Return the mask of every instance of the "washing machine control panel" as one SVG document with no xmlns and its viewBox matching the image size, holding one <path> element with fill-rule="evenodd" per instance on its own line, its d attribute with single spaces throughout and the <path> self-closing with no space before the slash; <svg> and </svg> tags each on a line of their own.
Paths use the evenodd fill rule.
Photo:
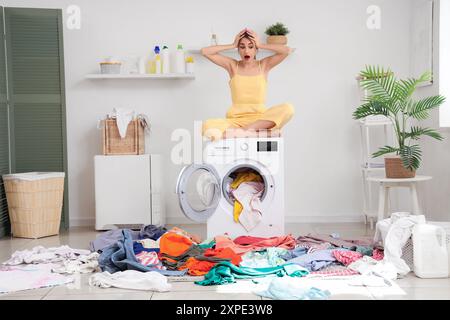
<svg viewBox="0 0 450 320">
<path fill-rule="evenodd" d="M 270 138 L 261 139 L 257 138 L 238 138 L 234 139 L 226 139 L 212 142 L 207 145 L 204 154 L 204 158 L 206 162 L 219 164 L 220 163 L 227 163 L 234 160 L 243 158 L 256 160 L 267 164 L 277 160 L 281 155 L 281 143 L 280 138 L 276 139 Z"/>
<path fill-rule="evenodd" d="M 276 141 L 257 141 L 257 151 L 260 152 L 277 152 L 278 150 L 278 142 Z"/>
</svg>

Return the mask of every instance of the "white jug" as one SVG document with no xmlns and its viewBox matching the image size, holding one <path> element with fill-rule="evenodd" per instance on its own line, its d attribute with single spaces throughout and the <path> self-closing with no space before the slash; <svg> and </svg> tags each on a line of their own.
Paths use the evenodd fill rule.
<svg viewBox="0 0 450 320">
<path fill-rule="evenodd" d="M 414 273 L 421 278 L 442 278 L 449 277 L 449 261 L 446 240 L 446 231 L 441 227 L 429 224 L 416 224 L 413 228 L 412 234 L 413 246 Z"/>
</svg>

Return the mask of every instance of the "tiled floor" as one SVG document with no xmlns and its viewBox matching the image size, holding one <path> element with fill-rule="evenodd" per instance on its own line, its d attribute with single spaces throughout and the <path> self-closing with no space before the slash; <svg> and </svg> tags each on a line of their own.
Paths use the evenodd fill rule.
<svg viewBox="0 0 450 320">
<path fill-rule="evenodd" d="M 113 288 L 105 289 L 89 286 L 88 281 L 89 275 L 75 276 L 75 282 L 67 285 L 19 292 L 0 295 L 0 300 L 38 299 L 51 300 L 69 299 L 74 300 L 84 299 L 125 300 L 162 300 L 205 300 L 209 299 L 234 300 L 261 300 L 261 297 L 252 293 L 256 288 L 257 284 L 247 280 L 228 285 L 204 287 L 187 282 L 172 282 L 172 291 L 164 293 L 136 291 Z M 328 289 L 332 293 L 331 299 L 370 299 L 450 299 L 450 279 L 419 279 L 411 272 L 407 277 L 396 281 L 394 287 L 360 287 L 348 285 L 346 281 L 337 279 L 318 280 L 317 285 Z M 97 236 L 98 232 L 88 228 L 73 228 L 56 236 L 34 240 L 15 238 L 0 238 L 0 261 L 6 261 L 15 250 L 30 249 L 38 245 L 49 247 L 58 246 L 66 244 L 74 248 L 88 248 L 89 242 Z M 327 224 L 287 224 L 287 231 L 295 236 L 311 233 L 337 233 L 346 238 L 365 236 L 369 237 L 373 236 L 373 230 L 363 224 L 355 223 Z M 179 225 L 186 230 L 205 238 L 206 231 L 203 225 Z"/>
</svg>

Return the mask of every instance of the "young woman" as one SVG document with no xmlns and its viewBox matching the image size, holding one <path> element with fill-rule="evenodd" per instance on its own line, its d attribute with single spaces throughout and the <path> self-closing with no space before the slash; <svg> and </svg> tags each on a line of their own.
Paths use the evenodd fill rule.
<svg viewBox="0 0 450 320">
<path fill-rule="evenodd" d="M 229 84 L 231 89 L 232 103 L 226 114 L 226 118 L 216 119 L 210 119 L 203 122 L 202 131 L 203 135 L 213 140 L 228 137 L 242 136 L 242 130 L 246 130 L 243 136 L 257 136 L 259 130 L 280 129 L 291 119 L 294 113 L 294 107 L 288 103 L 281 104 L 267 109 L 265 103 L 266 97 L 267 77 L 270 70 L 284 60 L 289 54 L 291 49 L 285 45 L 263 44 L 255 32 L 249 29 L 244 29 L 237 34 L 232 45 L 219 45 L 202 48 L 201 53 L 211 61 L 227 70 L 230 76 Z M 220 54 L 219 51 L 237 48 L 241 59 L 239 61 Z M 275 54 L 260 60 L 255 59 L 258 49 L 267 49 L 275 52 Z"/>
</svg>

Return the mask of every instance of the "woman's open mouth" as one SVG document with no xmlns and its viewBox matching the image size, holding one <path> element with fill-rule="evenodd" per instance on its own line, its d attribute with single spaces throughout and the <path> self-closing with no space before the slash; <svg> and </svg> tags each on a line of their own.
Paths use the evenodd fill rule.
<svg viewBox="0 0 450 320">
<path fill-rule="evenodd" d="M 244 58 L 246 59 L 250 59 L 250 56 L 249 55 L 245 55 Z"/>
</svg>

